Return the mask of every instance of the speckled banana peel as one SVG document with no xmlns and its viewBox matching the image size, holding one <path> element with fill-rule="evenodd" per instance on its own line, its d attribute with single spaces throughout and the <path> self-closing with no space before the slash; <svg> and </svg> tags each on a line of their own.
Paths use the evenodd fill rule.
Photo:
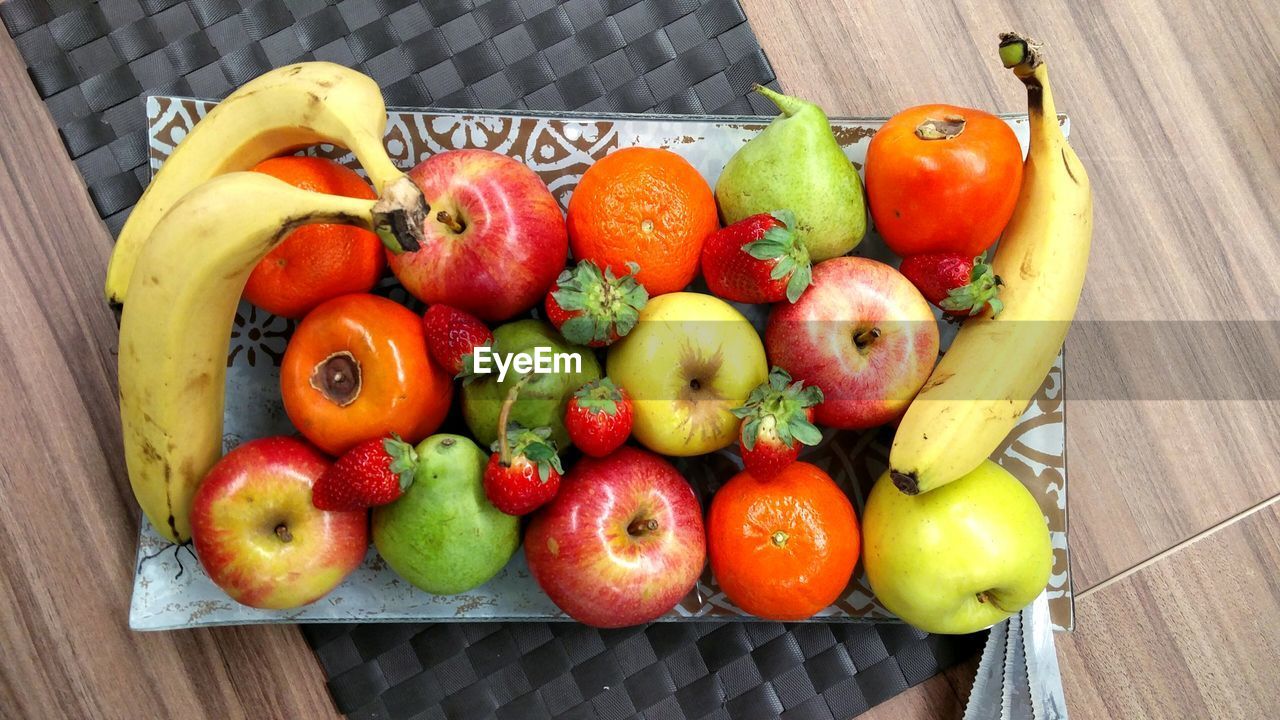
<svg viewBox="0 0 1280 720">
<path fill-rule="evenodd" d="M 1015 33 L 1001 35 L 1000 58 L 1027 87 L 1030 141 L 1019 199 L 994 255 L 993 268 L 1003 282 L 1000 295 L 1005 307 L 995 318 L 988 312 L 967 320 L 902 419 L 890 450 L 890 469 L 895 485 L 907 494 L 923 493 L 962 477 L 991 455 L 1010 433 L 1043 382 L 1061 348 L 1078 303 L 1084 280 L 1092 235 L 1092 203 L 1088 174 L 1065 138 L 1058 123 L 1047 70 L 1036 44 Z"/>
<path fill-rule="evenodd" d="M 229 337 L 240 297 L 251 271 L 293 228 L 312 223 L 340 223 L 373 230 L 381 235 L 393 234 L 407 208 L 418 211 L 417 228 L 422 227 L 421 193 L 406 192 L 398 205 L 395 191 L 377 201 L 347 198 L 302 190 L 262 173 L 234 172 L 211 179 L 184 196 L 158 223 L 137 258 L 133 286 L 121 317 L 118 366 L 123 441 L 130 484 L 143 511 L 159 533 L 175 543 L 190 539 L 189 512 L 197 484 L 221 456 L 224 393 Z"/>
<path fill-rule="evenodd" d="M 264 74 L 237 89 L 200 120 L 166 160 L 130 214 L 117 239 L 107 270 L 105 291 L 108 302 L 124 303 L 128 295 L 137 259 L 160 219 L 187 193 L 211 178 L 230 172 L 249 170 L 263 160 L 320 143 L 332 144 L 352 150 L 379 194 L 404 174 L 393 165 L 382 142 L 388 118 L 379 86 L 368 76 L 331 62 L 308 62 L 283 67 Z"/>
</svg>

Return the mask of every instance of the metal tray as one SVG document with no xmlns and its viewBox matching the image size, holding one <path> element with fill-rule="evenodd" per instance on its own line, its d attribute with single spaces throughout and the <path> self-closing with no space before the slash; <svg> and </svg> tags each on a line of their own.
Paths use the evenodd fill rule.
<svg viewBox="0 0 1280 720">
<path fill-rule="evenodd" d="M 364 564 L 329 595 L 308 606 L 285 611 L 263 611 L 239 605 L 212 584 L 191 552 L 168 544 L 143 520 L 129 624 L 136 630 L 154 630 L 232 624 L 318 622 L 567 620 L 534 583 L 521 552 L 490 583 L 458 596 L 435 596 L 416 589 L 387 568 L 371 548 Z M 393 162 L 406 169 L 432 154 L 463 147 L 483 147 L 516 158 L 537 171 L 564 208 L 582 172 L 612 149 L 634 145 L 666 147 L 686 158 L 712 183 L 731 154 L 768 122 L 768 118 L 560 113 L 554 114 L 392 109 L 385 140 Z M 992 457 L 1019 478 L 1039 500 L 1052 534 L 1056 560 L 1047 592 L 1055 628 L 1070 629 L 1073 614 L 1068 554 L 1063 371 L 1061 356 L 1019 424 Z M 250 438 L 294 432 L 282 408 L 278 383 L 278 367 L 294 323 L 241 303 L 229 344 L 224 450 Z M 849 494 L 860 512 L 867 491 L 886 466 L 890 431 L 861 432 L 827 430 L 820 446 L 807 449 L 802 458 L 825 469 Z M 153 173 L 213 102 L 186 98 L 148 97 L 150 165 Z M 707 569 L 693 591 L 661 620 L 722 619 L 744 621 L 753 619 L 728 601 Z M 814 621 L 882 621 L 895 619 L 874 599 L 860 566 L 843 597 L 814 617 Z M 704 501 L 741 466 L 735 451 L 729 450 L 676 462 Z M 832 126 L 848 157 L 860 168 L 869 140 L 884 119 L 832 119 Z M 896 262 L 874 231 L 860 245 L 855 254 Z M 357 167 L 353 157 L 342 149 L 322 146 L 311 151 Z M 1029 135 L 1025 116 L 1005 117 L 1025 149 Z M 391 277 L 377 291 L 417 307 Z M 757 325 L 766 319 L 762 308 L 740 306 Z M 944 348 L 955 329 L 943 323 Z"/>
</svg>

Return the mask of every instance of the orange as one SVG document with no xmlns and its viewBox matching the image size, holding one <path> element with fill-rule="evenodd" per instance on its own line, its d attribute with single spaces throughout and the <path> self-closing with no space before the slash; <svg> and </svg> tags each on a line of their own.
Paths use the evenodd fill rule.
<svg viewBox="0 0 1280 720">
<path fill-rule="evenodd" d="M 376 235 L 368 230 L 335 224 L 320 224 L 301 227 L 293 231 L 255 267 L 244 290 L 244 297 L 257 306 L 275 315 L 298 319 L 324 301 L 344 294 L 366 292 L 374 286 L 383 273 L 386 261 L 382 243 Z M 289 156 L 269 159 L 252 168 L 306 190 L 363 199 L 375 199 L 375 193 L 357 173 L 329 159 L 310 157 Z"/>
<path fill-rule="evenodd" d="M 805 620 L 837 600 L 847 587 L 859 556 L 860 536 L 854 509 L 846 496 L 824 471 L 808 463 L 795 461 L 772 480 L 761 481 L 745 471 L 735 476 L 714 495 L 708 517 L 707 528 L 711 567 L 721 589 L 737 607 L 761 618 L 780 621 Z"/>
<path fill-rule="evenodd" d="M 639 264 L 638 280 L 653 295 L 681 290 L 695 278 L 704 239 L 718 228 L 718 217 L 713 192 L 695 168 L 680 156 L 668 150 L 636 147 L 617 150 L 593 164 L 582 177 L 571 198 L 567 215 L 571 251 L 576 259 L 589 259 L 625 275 L 628 261 Z"/>
</svg>

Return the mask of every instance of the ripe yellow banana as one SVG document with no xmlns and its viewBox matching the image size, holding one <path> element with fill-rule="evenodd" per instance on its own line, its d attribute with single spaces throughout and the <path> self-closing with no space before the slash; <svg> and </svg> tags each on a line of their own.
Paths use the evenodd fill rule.
<svg viewBox="0 0 1280 720">
<path fill-rule="evenodd" d="M 175 543 L 190 539 L 189 509 L 197 484 L 221 455 L 224 386 L 229 337 L 238 301 L 251 270 L 290 230 L 308 223 L 342 223 L 386 233 L 408 223 L 400 216 L 421 201 L 421 194 L 408 194 L 401 205 L 392 193 L 377 202 L 309 192 L 263 174 L 237 171 L 211 179 L 184 196 L 160 221 L 137 259 L 135 281 L 121 319 L 118 368 L 124 447 L 131 485 L 141 506 L 159 533 Z"/>
<path fill-rule="evenodd" d="M 1004 281 L 1000 296 L 1005 308 L 994 318 L 987 314 L 967 319 L 899 425 L 891 448 L 890 469 L 895 485 L 906 494 L 925 492 L 966 475 L 986 459 L 1012 430 L 1041 384 L 1060 350 L 1075 312 L 1084 280 L 1092 229 L 1092 205 L 1088 175 L 1059 128 L 1046 68 L 1034 43 L 1008 32 L 1001 36 L 1001 59 L 1026 86 L 1029 106 L 1030 146 L 1016 208 L 993 257 L 994 272 Z"/>
<path fill-rule="evenodd" d="M 108 266 L 105 291 L 109 302 L 123 303 L 127 295 L 137 257 L 156 224 L 182 196 L 210 178 L 230 172 L 250 169 L 260 161 L 319 143 L 335 144 L 353 151 L 380 196 L 389 183 L 404 175 L 390 161 L 382 142 L 387 120 L 384 103 L 378 86 L 371 78 L 343 66 L 325 62 L 309 62 L 282 67 L 258 77 L 229 95 L 201 120 L 166 160 L 131 213 L 118 238 Z"/>
</svg>

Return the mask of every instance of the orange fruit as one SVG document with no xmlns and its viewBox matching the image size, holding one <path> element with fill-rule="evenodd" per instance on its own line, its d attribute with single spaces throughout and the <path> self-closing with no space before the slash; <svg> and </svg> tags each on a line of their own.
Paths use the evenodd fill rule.
<svg viewBox="0 0 1280 720">
<path fill-rule="evenodd" d="M 244 297 L 255 305 L 275 315 L 298 319 L 324 301 L 341 295 L 369 291 L 383 274 L 386 261 L 382 243 L 374 233 L 360 228 L 334 224 L 305 225 L 293 231 L 254 268 L 244 290 Z M 377 198 L 374 191 L 357 173 L 329 159 L 313 157 L 288 156 L 269 159 L 253 167 L 254 171 L 270 175 L 305 190 L 370 200 Z"/>
<path fill-rule="evenodd" d="M 711 567 L 721 589 L 737 607 L 761 618 L 780 621 L 805 620 L 837 600 L 847 586 L 859 556 L 860 536 L 854 509 L 846 496 L 824 471 L 808 463 L 795 461 L 772 480 L 761 481 L 745 471 L 735 476 L 715 494 L 709 511 L 707 529 Z"/>
<path fill-rule="evenodd" d="M 681 290 L 692 281 L 697 271 L 703 240 L 718 228 L 718 217 L 713 192 L 697 170 L 679 155 L 664 149 L 634 147 L 617 150 L 593 164 L 583 175 L 570 200 L 567 217 L 570 245 L 574 258 L 592 260 L 602 267 L 608 266 L 620 275 L 627 273 L 627 262 L 639 264 L 638 280 L 653 295 Z"/>
</svg>

